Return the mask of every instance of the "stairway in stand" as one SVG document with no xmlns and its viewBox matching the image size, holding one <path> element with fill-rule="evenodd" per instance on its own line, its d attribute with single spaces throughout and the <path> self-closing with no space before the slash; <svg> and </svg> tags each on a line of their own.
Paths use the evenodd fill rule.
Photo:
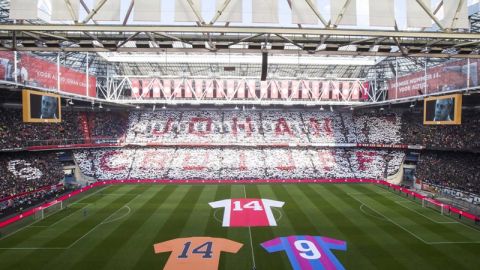
<svg viewBox="0 0 480 270">
<path fill-rule="evenodd" d="M 91 143 L 91 136 L 90 131 L 87 114 L 86 112 L 81 112 L 79 115 L 79 120 L 85 143 Z"/>
</svg>

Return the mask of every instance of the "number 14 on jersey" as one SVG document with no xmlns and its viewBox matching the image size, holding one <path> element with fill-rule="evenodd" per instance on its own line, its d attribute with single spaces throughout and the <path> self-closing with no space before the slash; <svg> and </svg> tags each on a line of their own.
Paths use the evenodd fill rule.
<svg viewBox="0 0 480 270">
<path fill-rule="evenodd" d="M 238 198 L 240 199 L 227 199 L 208 203 L 213 208 L 224 208 L 224 214 L 222 224 L 223 227 L 244 227 L 267 226 L 278 226 L 272 211 L 272 207 L 283 207 L 284 202 L 266 199 Z"/>
</svg>

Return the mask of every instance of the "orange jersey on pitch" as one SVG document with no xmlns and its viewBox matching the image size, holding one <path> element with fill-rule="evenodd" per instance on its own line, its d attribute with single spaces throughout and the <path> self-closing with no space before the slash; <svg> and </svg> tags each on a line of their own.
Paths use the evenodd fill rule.
<svg viewBox="0 0 480 270">
<path fill-rule="evenodd" d="M 188 238 L 179 238 L 159 243 L 154 245 L 154 249 L 155 253 L 171 252 L 170 256 L 163 270 L 217 270 L 221 252 L 238 253 L 236 252 L 244 245 L 227 239 L 220 238 L 202 237 L 192 237 Z"/>
</svg>

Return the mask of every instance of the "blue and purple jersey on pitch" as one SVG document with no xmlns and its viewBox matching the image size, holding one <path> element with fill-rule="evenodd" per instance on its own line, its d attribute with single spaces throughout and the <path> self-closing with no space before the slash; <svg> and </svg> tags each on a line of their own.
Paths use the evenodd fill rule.
<svg viewBox="0 0 480 270">
<path fill-rule="evenodd" d="M 347 249 L 347 245 L 345 241 L 319 236 L 289 236 L 276 238 L 261 244 L 269 253 L 281 251 L 285 251 L 294 270 L 341 270 L 345 269 L 331 251 L 332 249 L 345 251 Z"/>
</svg>

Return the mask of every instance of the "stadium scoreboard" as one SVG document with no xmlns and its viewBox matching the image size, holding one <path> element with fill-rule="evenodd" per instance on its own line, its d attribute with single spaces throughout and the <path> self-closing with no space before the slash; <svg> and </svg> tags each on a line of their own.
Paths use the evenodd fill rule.
<svg viewBox="0 0 480 270">
<path fill-rule="evenodd" d="M 61 99 L 59 95 L 55 94 L 48 93 L 24 89 L 22 93 L 23 113 L 23 122 L 42 123 L 57 123 L 61 122 Z"/>
<path fill-rule="evenodd" d="M 454 94 L 452 95 L 446 95 L 442 96 L 432 97 L 425 98 L 424 103 L 424 125 L 461 125 L 462 109 L 462 94 Z"/>
</svg>

